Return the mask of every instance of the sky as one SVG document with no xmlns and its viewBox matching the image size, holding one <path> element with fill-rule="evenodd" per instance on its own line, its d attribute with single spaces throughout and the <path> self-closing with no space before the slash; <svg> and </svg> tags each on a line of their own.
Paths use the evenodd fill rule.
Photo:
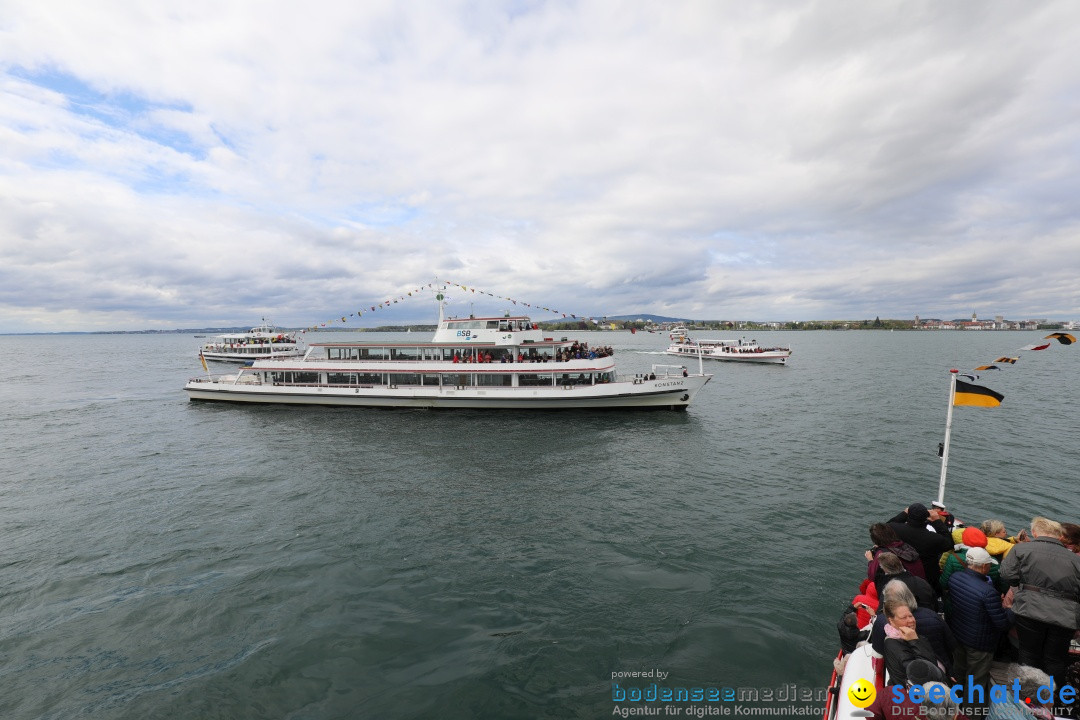
<svg viewBox="0 0 1080 720">
<path fill-rule="evenodd" d="M 790 320 L 982 317 L 1080 319 L 1080 2 L 963 0 L 591 1 L 322 0 L 314 3 L 218 0 L 0 0 L 0 333 L 251 326 L 263 317 L 296 328 L 343 317 L 354 327 L 435 320 L 435 302 L 425 296 L 352 318 L 349 314 L 441 279 L 492 293 L 448 292 L 451 312 L 503 312 L 507 297 L 585 317 L 642 313 L 698 319 Z"/>
</svg>

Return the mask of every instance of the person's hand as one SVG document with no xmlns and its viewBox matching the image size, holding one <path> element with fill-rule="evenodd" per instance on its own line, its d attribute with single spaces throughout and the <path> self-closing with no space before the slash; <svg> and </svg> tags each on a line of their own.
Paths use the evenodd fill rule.
<svg viewBox="0 0 1080 720">
<path fill-rule="evenodd" d="M 898 629 L 902 640 L 908 641 L 918 639 L 916 628 L 912 627 L 903 627 Z"/>
<path fill-rule="evenodd" d="M 867 561 L 872 561 L 873 559 L 872 551 L 868 550 L 867 549 L 864 554 Z"/>
<path fill-rule="evenodd" d="M 1014 594 L 1015 588 L 1011 586 L 1002 599 L 1002 605 L 1003 609 L 1009 609 L 1013 606 L 1014 600 Z"/>
</svg>

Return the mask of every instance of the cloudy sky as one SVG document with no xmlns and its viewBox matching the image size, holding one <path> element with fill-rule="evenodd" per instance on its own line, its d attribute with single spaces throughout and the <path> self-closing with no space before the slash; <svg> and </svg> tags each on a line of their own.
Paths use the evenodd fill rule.
<svg viewBox="0 0 1080 720">
<path fill-rule="evenodd" d="M 584 316 L 647 312 L 691 318 L 781 320 L 986 316 L 1080 319 L 1080 4 L 1073 0 L 1011 1 L 579 1 L 325 0 L 312 3 L 216 0 L 0 0 L 0 332 L 170 328 L 251 324 L 265 315 L 282 325 L 303 326 L 355 311 L 440 278 Z M 349 321 L 359 326 L 433 319 L 434 303 L 423 299 Z"/>
</svg>

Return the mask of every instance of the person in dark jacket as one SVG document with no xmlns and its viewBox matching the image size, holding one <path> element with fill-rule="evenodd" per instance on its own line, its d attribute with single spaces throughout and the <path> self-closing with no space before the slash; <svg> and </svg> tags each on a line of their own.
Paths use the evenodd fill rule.
<svg viewBox="0 0 1080 720">
<path fill-rule="evenodd" d="M 971 547 L 966 552 L 967 568 L 952 574 L 950 581 L 950 604 L 946 619 L 959 644 L 955 654 L 955 671 L 962 680 L 964 675 L 971 675 L 973 684 L 982 686 L 984 695 L 983 703 L 987 702 L 990 683 L 990 668 L 1000 636 L 1010 628 L 1013 622 L 1012 610 L 1003 609 L 1001 596 L 988 577 L 992 565 L 996 563 L 983 547 Z"/>
<path fill-rule="evenodd" d="M 1077 628 L 1080 617 L 1080 556 L 1070 551 L 1061 542 L 1062 529 L 1060 524 L 1042 517 L 1035 517 L 1031 524 L 1032 541 L 1018 544 L 1006 556 L 1000 567 L 1000 576 L 1006 582 L 1017 587 L 1012 608 L 1016 618 L 1015 624 L 1019 643 L 1019 660 L 1021 664 L 1036 667 L 1052 675 L 1059 687 L 1064 680 L 1065 664 L 1070 642 Z"/>
<path fill-rule="evenodd" d="M 935 596 L 933 589 L 925 579 L 913 575 L 905 569 L 901 561 L 897 556 L 890 553 L 882 553 L 878 559 L 879 565 L 874 581 L 878 596 L 881 599 L 884 585 L 892 580 L 901 580 L 910 588 L 919 606 L 931 609 L 936 609 Z"/>
<path fill-rule="evenodd" d="M 938 662 L 945 670 L 947 676 L 953 677 L 953 660 L 956 644 L 954 636 L 948 625 L 931 609 L 917 606 L 916 601 L 907 585 L 900 580 L 885 584 L 883 600 L 894 599 L 905 602 L 915 619 L 919 634 L 929 641 Z M 883 613 L 878 613 L 875 617 L 868 640 L 874 650 L 881 655 L 885 654 L 886 625 L 887 621 Z"/>
<path fill-rule="evenodd" d="M 908 606 L 901 600 L 890 599 L 883 603 L 887 624 L 885 628 L 886 636 L 884 643 L 886 668 L 888 677 L 887 685 L 907 684 L 907 668 L 912 661 L 921 658 L 936 666 L 937 662 L 933 649 L 928 640 L 917 632 L 915 619 Z M 936 681 L 945 680 L 944 672 L 938 668 L 939 672 L 938 676 L 930 679 Z"/>
<path fill-rule="evenodd" d="M 888 523 L 900 539 L 915 548 L 921 558 L 926 578 L 938 596 L 941 592 L 938 582 L 940 555 L 954 547 L 951 534 L 945 524 L 940 518 L 936 509 L 932 512 L 920 503 L 915 503 L 893 518 Z M 928 523 L 933 529 L 928 529 Z"/>
<path fill-rule="evenodd" d="M 865 555 L 868 562 L 867 576 L 870 580 L 874 579 L 878 566 L 878 556 L 884 552 L 890 552 L 898 556 L 903 563 L 905 568 L 914 575 L 925 579 L 925 574 L 919 554 L 913 547 L 899 539 L 894 530 L 888 525 L 884 523 L 875 523 L 869 527 L 870 538 L 874 545 L 871 550 L 866 551 Z"/>
</svg>

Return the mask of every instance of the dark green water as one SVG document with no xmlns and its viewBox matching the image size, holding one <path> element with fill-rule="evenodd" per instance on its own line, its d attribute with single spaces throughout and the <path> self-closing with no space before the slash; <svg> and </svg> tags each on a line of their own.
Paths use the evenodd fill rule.
<svg viewBox="0 0 1080 720">
<path fill-rule="evenodd" d="M 192 336 L 0 336 L 4 414 L 0 422 L 0 718 L 589 718 L 612 717 L 612 673 L 660 669 L 668 687 L 823 688 L 836 650 L 835 621 L 863 573 L 868 524 L 936 494 L 950 366 L 970 370 L 1047 333 L 763 333 L 758 340 L 791 344 L 796 351 L 789 367 L 707 365 L 716 375 L 687 413 L 494 413 L 238 407 L 188 403 L 181 385 L 200 370 Z M 1074 523 L 1080 516 L 1076 492 L 1079 349 L 1055 345 L 984 381 L 1007 397 L 998 409 L 957 408 L 946 500 L 962 519 L 1002 518 L 1013 532 L 1037 513 Z M 665 335 L 609 333 L 623 372 L 639 372 L 664 359 Z"/>
</svg>

